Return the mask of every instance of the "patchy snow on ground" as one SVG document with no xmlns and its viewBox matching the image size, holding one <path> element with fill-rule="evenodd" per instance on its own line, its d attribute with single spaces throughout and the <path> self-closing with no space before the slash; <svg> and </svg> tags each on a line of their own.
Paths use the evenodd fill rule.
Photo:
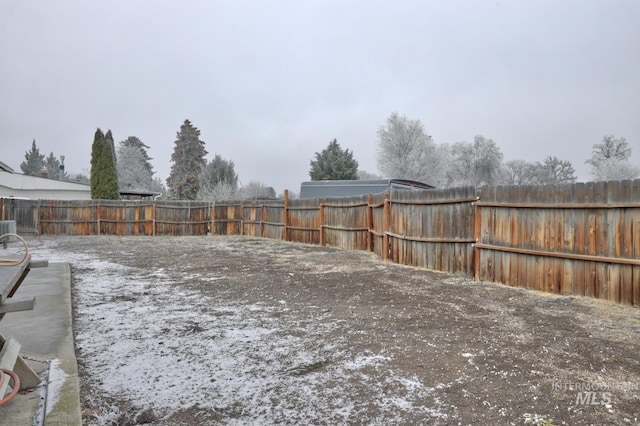
<svg viewBox="0 0 640 426">
<path fill-rule="evenodd" d="M 79 360 L 90 375 L 86 380 L 94 395 L 104 395 L 91 420 L 94 424 L 111 424 L 117 417 L 117 408 L 108 406 L 108 401 L 126 401 L 141 410 L 151 409 L 160 420 L 185 410 L 195 409 L 227 424 L 304 423 L 343 424 L 354 420 L 371 424 L 391 424 L 400 422 L 405 414 L 419 415 L 424 419 L 447 419 L 435 389 L 448 385 L 427 386 L 415 377 L 407 377 L 390 369 L 388 353 L 355 353 L 343 337 L 325 338 L 343 326 L 340 321 L 332 320 L 318 308 L 311 306 L 305 315 L 292 314 L 285 303 L 246 303 L 221 299 L 192 290 L 182 284 L 194 276 L 187 273 L 159 268 L 138 269 L 102 260 L 91 253 L 58 252 L 50 239 L 38 248 L 39 257 L 48 257 L 50 262 L 69 262 L 73 267 L 76 344 Z M 212 283 L 226 278 L 223 271 L 203 278 Z M 367 405 L 353 403 L 353 394 L 358 401 L 367 400 Z"/>
<path fill-rule="evenodd" d="M 54 359 L 49 362 L 46 398 L 46 414 L 49 414 L 58 401 L 60 396 L 60 391 L 68 376 L 60 366 L 61 361 L 58 359 Z"/>
</svg>

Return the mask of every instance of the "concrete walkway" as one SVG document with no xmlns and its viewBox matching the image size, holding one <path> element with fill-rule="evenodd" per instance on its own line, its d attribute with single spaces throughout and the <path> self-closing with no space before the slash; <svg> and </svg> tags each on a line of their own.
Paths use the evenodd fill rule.
<svg viewBox="0 0 640 426">
<path fill-rule="evenodd" d="M 36 296 L 35 310 L 7 314 L 0 323 L 0 334 L 7 339 L 14 337 L 21 345 L 20 353 L 30 366 L 43 379 L 40 386 L 31 392 L 18 394 L 8 403 L 0 408 L 0 426 L 30 426 L 34 424 L 75 426 L 82 425 L 80 407 L 77 364 L 75 355 L 73 335 L 70 287 L 71 283 L 70 268 L 67 263 L 50 263 L 48 267 L 31 269 L 16 293 L 15 297 Z"/>
</svg>

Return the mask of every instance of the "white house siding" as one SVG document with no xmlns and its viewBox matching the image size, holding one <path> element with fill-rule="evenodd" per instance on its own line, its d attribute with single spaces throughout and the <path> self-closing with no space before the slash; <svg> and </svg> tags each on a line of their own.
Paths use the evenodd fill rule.
<svg viewBox="0 0 640 426">
<path fill-rule="evenodd" d="M 33 199 L 72 200 L 76 200 L 91 199 L 90 189 L 90 185 L 25 175 L 0 170 L 0 197 L 19 197 Z"/>
</svg>

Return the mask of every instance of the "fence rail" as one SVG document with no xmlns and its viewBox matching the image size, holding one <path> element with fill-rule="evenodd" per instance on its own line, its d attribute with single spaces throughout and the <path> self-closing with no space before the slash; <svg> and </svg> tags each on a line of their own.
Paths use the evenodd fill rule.
<svg viewBox="0 0 640 426">
<path fill-rule="evenodd" d="M 606 299 L 618 303 L 640 306 L 640 180 L 616 182 L 581 183 L 568 185 L 467 187 L 436 190 L 401 191 L 365 196 L 319 199 L 289 199 L 285 190 L 285 199 L 232 202 L 105 201 L 101 200 L 64 201 L 0 199 L 1 219 L 16 220 L 18 233 L 27 234 L 68 235 L 245 235 L 355 250 L 366 250 L 395 263 L 472 276 L 478 279 L 558 294 L 587 296 Z"/>
</svg>

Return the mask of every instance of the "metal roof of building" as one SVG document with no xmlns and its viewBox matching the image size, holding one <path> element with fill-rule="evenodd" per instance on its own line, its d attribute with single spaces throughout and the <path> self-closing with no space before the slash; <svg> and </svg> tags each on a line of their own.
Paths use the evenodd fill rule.
<svg viewBox="0 0 640 426">
<path fill-rule="evenodd" d="M 391 189 L 402 189 L 406 190 L 425 189 L 432 189 L 436 188 L 426 183 L 405 179 L 370 179 L 366 180 L 332 180 L 310 181 L 301 183 L 300 199 L 314 198 L 337 197 L 376 194 L 385 192 Z"/>
</svg>

